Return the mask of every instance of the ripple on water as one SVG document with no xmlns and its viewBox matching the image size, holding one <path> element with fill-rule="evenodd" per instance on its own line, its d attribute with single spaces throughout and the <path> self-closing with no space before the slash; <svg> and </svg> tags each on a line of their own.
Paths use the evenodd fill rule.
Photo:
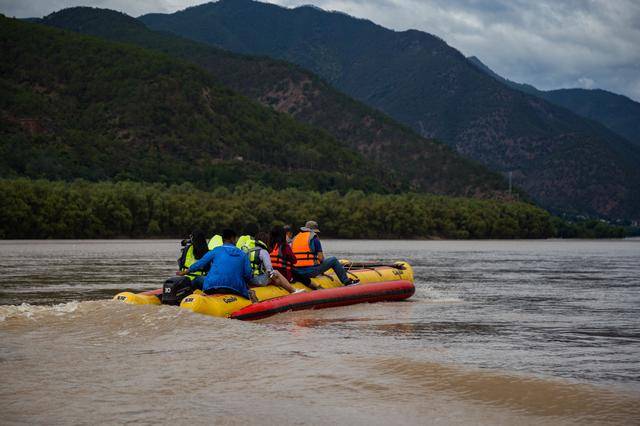
<svg viewBox="0 0 640 426">
<path fill-rule="evenodd" d="M 415 419 L 441 419 L 441 423 L 530 424 L 550 423 L 637 423 L 640 386 L 640 270 L 640 245 L 621 242 L 356 242 L 327 240 L 324 245 L 331 254 L 360 259 L 407 259 L 415 268 L 417 293 L 409 302 L 363 305 L 328 310 L 287 313 L 254 323 L 211 318 L 165 306 L 127 306 L 105 300 L 124 288 L 136 291 L 155 287 L 174 272 L 176 241 L 114 242 L 0 242 L 0 265 L 8 271 L 0 280 L 0 374 L 3 378 L 0 401 L 7 410 L 3 419 L 29 423 L 132 422 L 196 422 L 214 419 L 230 422 L 261 423 L 316 422 L 320 423 L 415 424 Z"/>
</svg>

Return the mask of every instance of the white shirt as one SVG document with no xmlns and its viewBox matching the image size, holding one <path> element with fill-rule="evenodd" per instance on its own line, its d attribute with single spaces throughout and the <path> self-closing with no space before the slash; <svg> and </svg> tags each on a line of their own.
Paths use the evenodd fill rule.
<svg viewBox="0 0 640 426">
<path fill-rule="evenodd" d="M 274 270 L 271 262 L 270 255 L 266 249 L 260 248 L 260 250 L 258 254 L 267 273 L 267 274 L 271 274 Z"/>
</svg>

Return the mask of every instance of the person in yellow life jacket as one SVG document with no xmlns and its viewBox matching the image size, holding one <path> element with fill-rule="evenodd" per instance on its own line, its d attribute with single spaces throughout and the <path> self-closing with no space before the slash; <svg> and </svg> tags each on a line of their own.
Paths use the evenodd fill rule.
<svg viewBox="0 0 640 426">
<path fill-rule="evenodd" d="M 184 247 L 182 251 L 180 259 L 178 261 L 180 270 L 188 269 L 191 265 L 204 256 L 209 249 L 204 234 L 200 231 L 194 231 L 188 240 L 183 241 Z"/>
<path fill-rule="evenodd" d="M 186 270 L 204 256 L 209 250 L 206 239 L 203 232 L 196 230 L 190 236 L 189 240 L 183 241 L 184 246 L 182 250 L 181 256 L 178 261 L 179 266 L 179 270 L 184 271 Z M 193 281 L 200 279 L 206 274 L 206 271 L 199 271 L 186 275 Z"/>
<path fill-rule="evenodd" d="M 223 239 L 221 235 L 217 234 L 213 236 L 212 236 L 208 243 L 208 248 L 209 250 L 213 250 L 215 248 L 223 245 Z"/>
<path fill-rule="evenodd" d="M 258 233 L 255 235 L 248 235 L 240 248 L 248 254 L 252 272 L 252 277 L 248 284 L 252 286 L 260 286 L 275 285 L 280 287 L 291 293 L 303 292 L 305 290 L 296 290 L 289 282 L 279 271 L 274 269 L 271 260 L 270 254 L 268 249 L 269 237 L 266 233 Z"/>
<path fill-rule="evenodd" d="M 237 239 L 236 246 L 242 250 L 247 252 L 255 247 L 256 238 L 255 237 L 259 230 L 258 224 L 253 223 L 249 223 L 243 230 L 243 234 Z"/>
<path fill-rule="evenodd" d="M 313 221 L 307 221 L 304 227 L 301 227 L 301 232 L 296 235 L 293 240 L 291 246 L 294 254 L 296 258 L 296 262 L 294 266 L 296 274 L 310 279 L 322 274 L 332 268 L 341 283 L 346 286 L 359 283 L 358 279 L 348 278 L 344 268 L 337 258 L 333 257 L 325 258 L 318 234 L 320 233 L 317 222 Z"/>
</svg>

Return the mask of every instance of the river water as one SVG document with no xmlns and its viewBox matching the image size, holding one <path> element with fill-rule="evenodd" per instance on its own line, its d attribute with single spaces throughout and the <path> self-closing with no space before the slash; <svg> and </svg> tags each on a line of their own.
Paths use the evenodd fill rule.
<svg viewBox="0 0 640 426">
<path fill-rule="evenodd" d="M 128 306 L 107 300 L 119 291 L 155 288 L 176 269 L 177 241 L 0 241 L 0 401 L 2 424 L 188 423 L 199 424 L 516 424 L 640 424 L 640 240 L 603 241 L 323 241 L 327 253 L 356 260 L 410 261 L 414 268 L 417 292 L 409 301 L 287 313 L 253 323 L 209 317 L 165 306 Z"/>
</svg>

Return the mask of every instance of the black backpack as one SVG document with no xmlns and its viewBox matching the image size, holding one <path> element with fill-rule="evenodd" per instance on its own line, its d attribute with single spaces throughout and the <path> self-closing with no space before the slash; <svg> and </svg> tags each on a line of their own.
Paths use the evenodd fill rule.
<svg viewBox="0 0 640 426">
<path fill-rule="evenodd" d="M 192 244 L 190 240 L 183 240 L 182 242 L 182 246 L 180 255 L 181 256 L 177 259 L 179 271 L 180 270 L 186 269 L 185 264 L 188 251 L 191 248 Z"/>
</svg>

